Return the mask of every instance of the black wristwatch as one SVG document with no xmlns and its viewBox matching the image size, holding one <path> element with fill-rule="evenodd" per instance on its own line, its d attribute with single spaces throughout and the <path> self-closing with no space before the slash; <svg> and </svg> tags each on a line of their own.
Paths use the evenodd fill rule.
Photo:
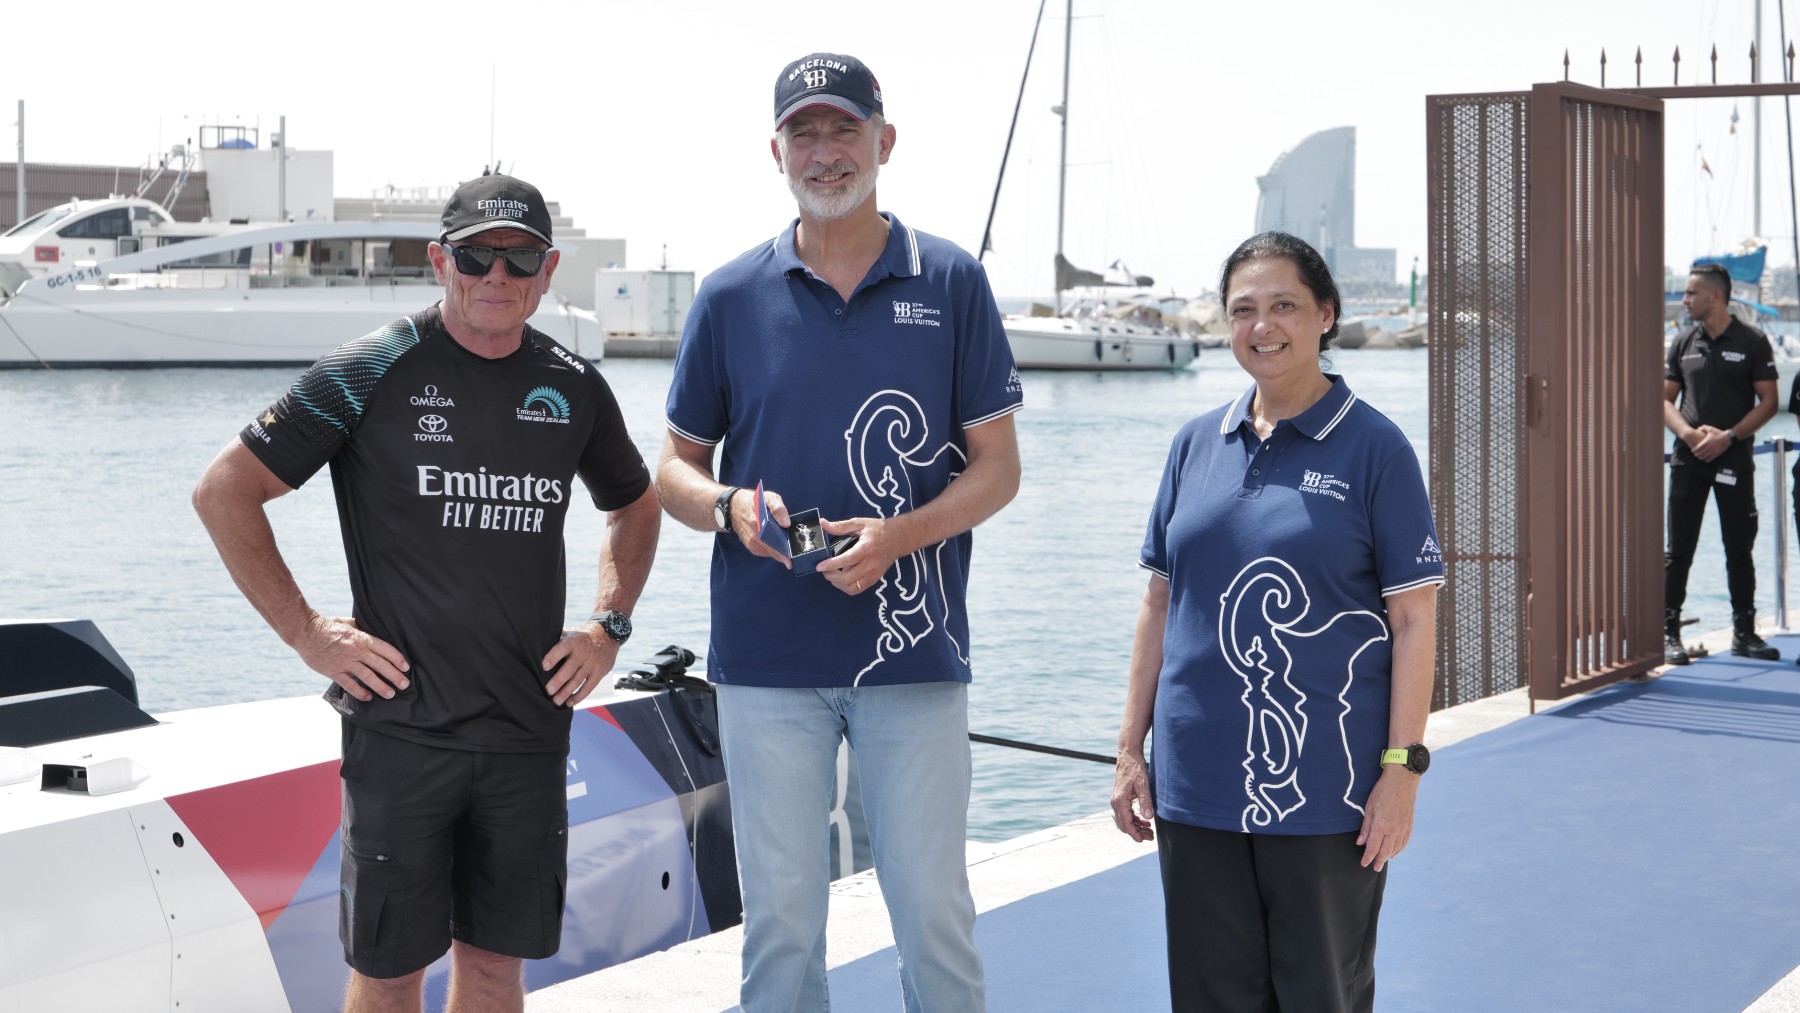
<svg viewBox="0 0 1800 1013">
<path fill-rule="evenodd" d="M 630 617 L 625 613 L 614 610 L 605 610 L 591 614 L 589 621 L 599 624 L 606 633 L 618 644 L 624 644 L 632 634 L 633 629 Z"/>
<path fill-rule="evenodd" d="M 1403 748 L 1392 748 L 1384 750 L 1382 754 L 1382 764 L 1400 764 L 1416 775 L 1422 775 L 1428 770 L 1430 763 L 1430 753 L 1426 746 L 1416 743 Z"/>
<path fill-rule="evenodd" d="M 720 534 L 733 532 L 731 520 L 731 499 L 737 492 L 741 491 L 741 487 L 732 486 L 725 489 L 716 500 L 713 512 L 716 530 Z"/>
</svg>

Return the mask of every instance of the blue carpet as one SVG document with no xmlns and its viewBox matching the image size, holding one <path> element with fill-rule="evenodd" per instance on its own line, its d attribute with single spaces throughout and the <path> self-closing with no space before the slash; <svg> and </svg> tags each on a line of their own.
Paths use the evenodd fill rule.
<svg viewBox="0 0 1800 1013">
<path fill-rule="evenodd" d="M 1617 685 L 1446 749 L 1423 790 L 1414 843 L 1391 874 L 1378 951 L 1378 1009 L 1401 1011 L 1717 1011 L 1740 1011 L 1800 963 L 1800 671 L 1792 665 L 1718 656 L 1646 683 Z M 1785 658 L 1793 658 L 1800 639 L 1779 638 Z"/>
<path fill-rule="evenodd" d="M 1567 1013 L 1740 1011 L 1800 963 L 1800 671 L 1789 661 L 1771 664 L 1718 656 L 1647 683 L 1620 684 L 1439 751 L 1422 789 L 1414 839 L 1390 873 L 1377 958 L 1377 1010 L 1383 1013 L 1511 1013 L 1552 1010 Z M 1081 1013 L 1111 1009 L 1168 1010 L 1162 912 L 1156 860 L 1153 855 L 983 914 L 976 930 L 988 973 L 989 1013 Z M 895 951 L 890 948 L 831 971 L 833 1008 L 860 1012 L 900 1009 Z M 1800 637 L 1773 640 L 1792 659 Z"/>
</svg>

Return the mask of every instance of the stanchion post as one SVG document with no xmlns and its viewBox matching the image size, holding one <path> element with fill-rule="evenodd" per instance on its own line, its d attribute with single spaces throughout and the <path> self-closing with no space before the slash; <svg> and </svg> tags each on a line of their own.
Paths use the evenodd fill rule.
<svg viewBox="0 0 1800 1013">
<path fill-rule="evenodd" d="M 1774 506 L 1772 517 L 1774 521 L 1775 583 L 1775 615 L 1778 632 L 1789 632 L 1788 597 L 1788 567 L 1787 534 L 1788 530 L 1787 485 L 1788 472 L 1786 458 L 1790 443 L 1786 438 L 1779 437 L 1772 440 L 1774 461 L 1773 478 Z"/>
</svg>

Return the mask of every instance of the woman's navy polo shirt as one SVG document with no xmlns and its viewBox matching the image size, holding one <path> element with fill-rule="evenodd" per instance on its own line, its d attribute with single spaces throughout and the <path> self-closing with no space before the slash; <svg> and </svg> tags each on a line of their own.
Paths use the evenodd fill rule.
<svg viewBox="0 0 1800 1013">
<path fill-rule="evenodd" d="M 1380 772 L 1380 752 L 1388 746 L 1391 646 L 1384 596 L 1445 581 L 1435 529 L 1416 454 L 1397 426 L 1355 397 L 1342 378 L 1327 374 L 1333 385 L 1321 400 L 1259 441 L 1249 419 L 1254 385 L 1236 400 L 1187 423 L 1173 441 L 1139 563 L 1170 581 L 1171 592 L 1154 713 L 1152 771 L 1159 817 L 1213 829 L 1280 834 L 1332 834 L 1360 829 L 1364 801 Z"/>
<path fill-rule="evenodd" d="M 791 513 L 817 507 L 826 519 L 895 516 L 935 499 L 963 469 L 968 455 L 964 431 L 1016 411 L 1022 406 L 1021 386 L 985 272 L 971 256 L 947 241 L 911 230 L 889 214 L 888 246 L 848 301 L 807 270 L 794 249 L 795 225 L 711 274 L 696 295 L 680 345 L 667 404 L 668 427 L 687 440 L 721 446 L 717 478 L 728 485 L 765 488 L 781 495 Z M 811 687 L 970 680 L 965 594 L 972 538 L 966 533 L 898 560 L 879 584 L 856 596 L 845 595 L 816 574 L 795 575 L 771 559 L 751 555 L 736 538 L 718 537 L 712 561 L 709 679 L 736 685 Z"/>
</svg>

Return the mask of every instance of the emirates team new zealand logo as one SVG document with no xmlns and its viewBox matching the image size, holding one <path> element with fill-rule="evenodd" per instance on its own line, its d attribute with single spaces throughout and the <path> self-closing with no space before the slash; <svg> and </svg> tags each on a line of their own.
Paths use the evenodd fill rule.
<svg viewBox="0 0 1800 1013">
<path fill-rule="evenodd" d="M 566 424 L 570 422 L 571 409 L 569 401 L 562 393 L 548 386 L 539 386 L 528 392 L 521 407 L 516 410 L 516 417 L 522 421 Z"/>
</svg>

